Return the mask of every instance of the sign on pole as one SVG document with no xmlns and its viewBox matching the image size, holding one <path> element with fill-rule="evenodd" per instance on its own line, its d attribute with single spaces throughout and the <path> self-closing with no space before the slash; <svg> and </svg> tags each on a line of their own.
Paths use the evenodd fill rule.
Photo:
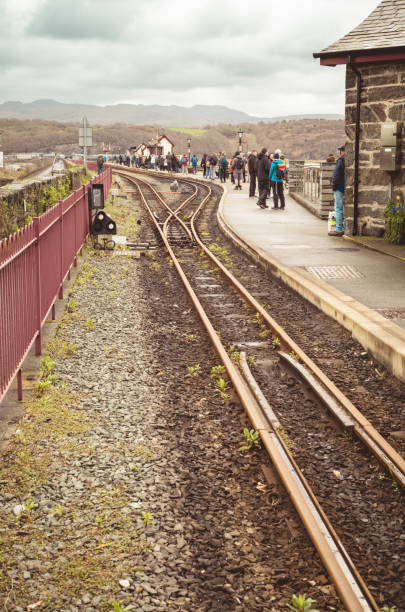
<svg viewBox="0 0 405 612">
<path fill-rule="evenodd" d="M 84 159 L 84 168 L 87 169 L 87 147 L 92 147 L 92 129 L 89 125 L 86 117 L 83 117 L 81 125 L 79 128 L 79 146 L 83 147 L 84 153 L 83 155 Z"/>
</svg>

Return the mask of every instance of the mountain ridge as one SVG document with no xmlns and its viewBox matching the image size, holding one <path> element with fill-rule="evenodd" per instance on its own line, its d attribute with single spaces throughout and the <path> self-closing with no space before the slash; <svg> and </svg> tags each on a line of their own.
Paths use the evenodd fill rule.
<svg viewBox="0 0 405 612">
<path fill-rule="evenodd" d="M 138 125 L 158 125 L 164 127 L 176 126 L 189 127 L 201 127 L 223 123 L 232 124 L 245 123 L 276 122 L 300 119 L 342 119 L 344 115 L 334 114 L 299 114 L 274 117 L 259 117 L 222 105 L 195 105 L 188 107 L 173 105 L 118 104 L 101 106 L 86 104 L 71 104 L 60 102 L 50 99 L 40 99 L 26 103 L 19 101 L 6 101 L 0 104 L 0 118 L 8 119 L 38 119 L 62 122 L 79 122 L 85 114 L 90 123 L 102 125 L 109 125 L 119 123 Z"/>
</svg>

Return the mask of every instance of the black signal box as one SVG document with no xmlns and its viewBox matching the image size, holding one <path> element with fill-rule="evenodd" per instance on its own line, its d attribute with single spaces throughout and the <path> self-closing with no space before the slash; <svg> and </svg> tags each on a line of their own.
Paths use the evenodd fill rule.
<svg viewBox="0 0 405 612">
<path fill-rule="evenodd" d="M 89 188 L 89 208 L 95 210 L 104 208 L 104 188 L 103 184 L 92 184 Z"/>
<path fill-rule="evenodd" d="M 104 211 L 100 210 L 95 215 L 91 228 L 91 232 L 93 235 L 108 234 L 116 234 L 116 224 Z"/>
</svg>

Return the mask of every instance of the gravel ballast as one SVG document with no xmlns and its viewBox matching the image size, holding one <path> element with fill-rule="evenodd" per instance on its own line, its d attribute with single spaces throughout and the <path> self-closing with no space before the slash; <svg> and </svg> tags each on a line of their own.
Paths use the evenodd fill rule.
<svg viewBox="0 0 405 612">
<path fill-rule="evenodd" d="M 75 611 L 111 611 L 119 601 L 122 608 L 137 610 L 282 610 L 294 593 L 306 593 L 315 599 L 318 610 L 343 610 L 319 559 L 276 477 L 267 483 L 262 466 L 270 467 L 266 454 L 258 448 L 242 454 L 239 449 L 246 423 L 237 398 L 224 399 L 215 394 L 210 372 L 219 363 L 164 251 L 149 253 L 138 259 L 119 253 L 110 254 L 87 252 L 57 337 L 48 347 L 51 362 L 44 363 L 41 394 L 25 405 L 26 415 L 1 461 L 1 549 L 1 589 L 3 610 L 19 612 L 28 609 Z M 112 206 L 112 216 L 122 221 L 121 231 L 140 241 L 148 228 L 135 225 L 139 206 L 134 193 Z M 187 377 L 188 368 L 200 365 L 196 375 Z"/>
</svg>

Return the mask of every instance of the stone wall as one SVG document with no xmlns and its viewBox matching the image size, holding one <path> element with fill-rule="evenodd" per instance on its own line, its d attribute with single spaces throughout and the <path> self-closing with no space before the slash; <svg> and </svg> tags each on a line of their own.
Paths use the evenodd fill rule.
<svg viewBox="0 0 405 612">
<path fill-rule="evenodd" d="M 65 175 L 59 175 L 39 181 L 32 181 L 22 186 L 17 184 L 14 189 L 12 184 L 8 190 L 4 188 L 0 190 L 0 240 L 8 236 L 25 225 L 32 217 L 37 216 L 43 213 L 43 202 L 44 196 L 51 186 L 56 187 L 59 181 L 64 181 L 66 174 L 69 178 L 71 190 L 78 189 L 81 185 L 81 179 L 84 171 L 80 168 L 79 170 L 67 171 Z"/>
<path fill-rule="evenodd" d="M 405 62 L 356 66 L 362 76 L 360 146 L 359 165 L 359 186 L 358 235 L 382 236 L 384 232 L 384 219 L 383 212 L 389 198 L 391 177 L 393 185 L 393 197 L 400 194 L 401 202 L 405 202 L 405 136 L 404 132 L 405 112 Z M 349 65 L 346 72 L 346 164 L 345 214 L 346 218 L 345 230 L 347 234 L 353 234 L 353 201 L 354 153 L 357 89 L 357 77 Z M 380 145 L 381 123 L 397 121 L 402 132 L 398 142 L 400 152 L 398 169 L 394 174 L 380 169 Z"/>
</svg>

